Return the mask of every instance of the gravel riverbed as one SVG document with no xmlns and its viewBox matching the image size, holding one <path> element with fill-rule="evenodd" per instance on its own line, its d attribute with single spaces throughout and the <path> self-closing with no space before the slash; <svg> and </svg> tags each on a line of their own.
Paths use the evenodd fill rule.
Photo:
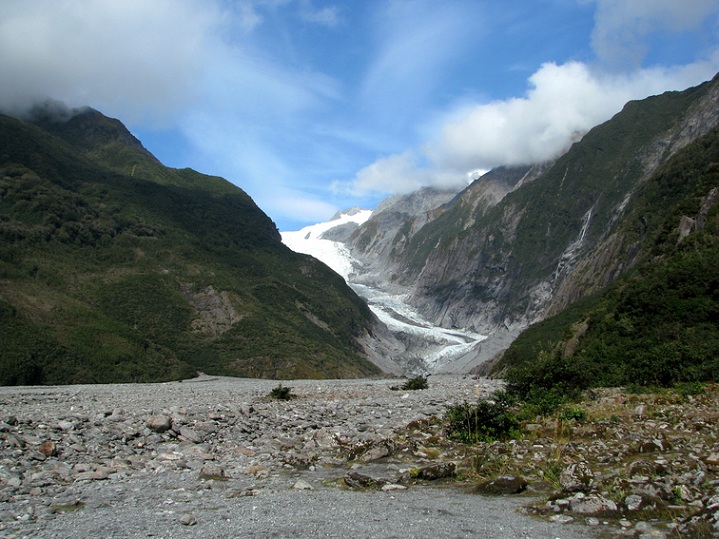
<svg viewBox="0 0 719 539">
<path fill-rule="evenodd" d="M 296 397 L 286 402 L 267 398 L 277 381 L 202 376 L 193 380 L 160 384 L 94 385 L 47 387 L 0 387 L 0 536 L 7 538 L 143 537 L 212 538 L 236 537 L 517 538 L 572 538 L 599 537 L 608 527 L 584 525 L 580 520 L 565 524 L 530 515 L 521 508 L 531 501 L 532 494 L 493 497 L 474 494 L 469 483 L 455 480 L 407 481 L 411 470 L 434 465 L 437 455 L 429 450 L 427 430 L 411 427 L 430 424 L 450 405 L 486 396 L 500 386 L 496 381 L 456 376 L 431 376 L 429 389 L 418 391 L 391 390 L 403 380 L 312 380 L 282 381 Z M 350 474 L 378 479 L 372 488 L 350 488 L 344 480 Z"/>
</svg>

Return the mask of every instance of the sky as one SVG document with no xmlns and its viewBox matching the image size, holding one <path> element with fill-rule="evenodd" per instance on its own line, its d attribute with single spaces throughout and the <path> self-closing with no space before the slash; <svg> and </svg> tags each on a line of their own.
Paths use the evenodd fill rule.
<svg viewBox="0 0 719 539">
<path fill-rule="evenodd" d="M 20 116 L 35 104 L 54 99 L 71 107 L 90 106 L 123 122 L 163 164 L 221 176 L 244 189 L 284 232 L 327 220 L 337 211 L 356 206 L 371 209 L 390 194 L 410 192 L 426 185 L 461 190 L 473 173 L 504 165 L 530 164 L 555 158 L 592 127 L 614 116 L 627 101 L 697 85 L 719 73 L 719 0 L 290 0 L 0 0 L 0 111 Z"/>
</svg>

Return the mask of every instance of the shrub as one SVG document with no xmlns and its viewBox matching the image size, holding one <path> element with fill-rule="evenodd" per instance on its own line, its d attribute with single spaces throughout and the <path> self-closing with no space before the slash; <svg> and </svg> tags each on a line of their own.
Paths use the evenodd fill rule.
<svg viewBox="0 0 719 539">
<path fill-rule="evenodd" d="M 429 388 L 428 384 L 427 377 L 421 376 L 417 376 L 407 381 L 401 386 L 391 386 L 390 389 L 393 390 L 420 390 Z"/>
<path fill-rule="evenodd" d="M 291 400 L 294 396 L 292 393 L 292 388 L 284 386 L 280 383 L 277 387 L 273 388 L 269 394 L 270 398 L 277 400 Z"/>
<path fill-rule="evenodd" d="M 570 407 L 562 410 L 558 417 L 563 420 L 568 421 L 574 420 L 578 422 L 582 422 L 586 421 L 587 417 L 587 413 L 585 409 L 577 407 Z"/>
<path fill-rule="evenodd" d="M 503 400 L 482 400 L 475 404 L 465 403 L 448 407 L 445 418 L 447 425 L 446 429 L 448 437 L 465 443 L 486 442 L 509 439 L 518 437 L 519 422 L 515 415 L 510 411 L 507 402 Z"/>
<path fill-rule="evenodd" d="M 706 392 L 703 384 L 700 382 L 694 381 L 696 382 L 688 382 L 676 384 L 675 389 L 678 394 L 683 397 L 695 396 L 705 394 Z"/>
<path fill-rule="evenodd" d="M 400 389 L 407 390 L 420 390 L 429 388 L 427 378 L 428 377 L 418 376 L 407 381 Z"/>
</svg>

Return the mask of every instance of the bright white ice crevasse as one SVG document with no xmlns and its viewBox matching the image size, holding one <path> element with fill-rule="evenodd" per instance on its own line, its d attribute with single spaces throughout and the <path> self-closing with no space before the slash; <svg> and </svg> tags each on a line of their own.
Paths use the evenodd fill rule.
<svg viewBox="0 0 719 539">
<path fill-rule="evenodd" d="M 354 210 L 340 213 L 328 222 L 308 226 L 298 231 L 285 232 L 281 233 L 283 243 L 296 252 L 310 255 L 323 262 L 344 278 L 347 283 L 362 297 L 367 301 L 371 309 L 390 330 L 403 335 L 405 343 L 409 338 L 407 363 L 416 366 L 427 373 L 457 372 L 459 360 L 487 336 L 472 332 L 456 329 L 448 329 L 437 326 L 426 320 L 406 302 L 404 296 L 373 288 L 353 282 L 353 278 L 361 266 L 354 261 L 348 248 L 343 243 L 322 238 L 322 234 L 336 227 L 350 223 L 362 224 L 370 218 L 372 210 Z"/>
</svg>

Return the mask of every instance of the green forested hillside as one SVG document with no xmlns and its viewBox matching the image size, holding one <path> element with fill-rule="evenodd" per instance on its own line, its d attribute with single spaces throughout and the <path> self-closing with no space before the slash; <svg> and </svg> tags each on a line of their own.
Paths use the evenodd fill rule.
<svg viewBox="0 0 719 539">
<path fill-rule="evenodd" d="M 35 125 L 0 115 L 0 336 L 0 384 L 71 383 L 166 380 L 189 376 L 199 370 L 210 373 L 262 377 L 351 377 L 377 373 L 377 368 L 366 360 L 355 339 L 370 331 L 370 311 L 339 276 L 312 258 L 293 253 L 281 244 L 275 225 L 243 191 L 223 179 L 163 166 L 118 122 L 89 109 L 67 122 L 44 118 Z"/>
<path fill-rule="evenodd" d="M 715 128 L 667 162 L 637 193 L 618 232 L 634 240 L 641 248 L 637 265 L 633 271 L 601 293 L 581 301 L 562 313 L 526 330 L 505 354 L 494 372 L 504 372 L 521 392 L 525 393 L 538 386 L 568 390 L 604 385 L 670 385 L 681 381 L 718 380 L 719 367 L 719 130 Z"/>
</svg>

